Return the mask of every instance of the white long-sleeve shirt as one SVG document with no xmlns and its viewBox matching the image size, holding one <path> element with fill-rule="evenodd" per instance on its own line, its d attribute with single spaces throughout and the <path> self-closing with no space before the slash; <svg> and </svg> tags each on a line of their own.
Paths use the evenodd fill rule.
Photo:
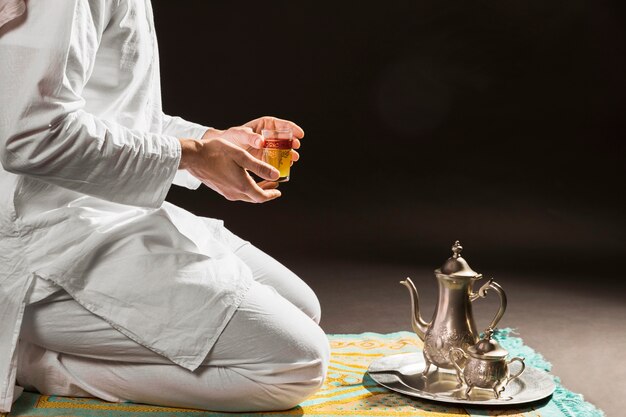
<svg viewBox="0 0 626 417">
<path fill-rule="evenodd" d="M 185 171 L 178 171 L 181 150 L 177 137 L 200 138 L 207 128 L 162 114 L 157 46 L 150 0 L 29 0 L 27 14 L 0 28 L 0 252 L 0 412 L 10 411 L 15 381 L 16 349 L 24 307 L 45 293 L 61 287 L 85 307 L 134 340 L 192 371 L 200 364 L 245 295 L 252 280 L 250 270 L 217 239 L 223 224 L 217 220 L 197 217 L 163 200 L 172 182 L 195 189 L 201 183 Z"/>
</svg>

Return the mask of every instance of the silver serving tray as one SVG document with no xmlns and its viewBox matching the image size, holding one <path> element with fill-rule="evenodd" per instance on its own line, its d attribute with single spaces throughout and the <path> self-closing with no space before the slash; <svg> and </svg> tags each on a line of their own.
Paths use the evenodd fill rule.
<svg viewBox="0 0 626 417">
<path fill-rule="evenodd" d="M 552 378 L 544 371 L 528 366 L 521 376 L 509 382 L 499 399 L 494 398 L 493 391 L 478 388 L 474 388 L 468 398 L 464 397 L 465 387 L 459 388 L 455 372 L 448 370 L 431 371 L 425 379 L 421 374 L 425 365 L 422 352 L 386 356 L 378 359 L 371 363 L 368 372 L 372 379 L 381 385 L 391 390 L 410 396 L 439 402 L 478 405 L 511 405 L 529 403 L 543 399 L 551 395 L 554 391 L 556 386 Z M 516 364 L 511 364 L 511 372 L 517 371 Z"/>
</svg>

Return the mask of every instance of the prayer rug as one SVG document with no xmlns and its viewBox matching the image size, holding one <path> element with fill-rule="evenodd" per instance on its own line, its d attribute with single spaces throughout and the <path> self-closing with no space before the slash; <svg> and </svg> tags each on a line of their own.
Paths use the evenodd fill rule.
<svg viewBox="0 0 626 417">
<path fill-rule="evenodd" d="M 341 335 L 328 335 L 333 352 L 327 378 L 321 390 L 296 408 L 281 412 L 239 414 L 233 413 L 221 413 L 126 403 L 109 403 L 94 399 L 47 396 L 25 392 L 17 401 L 8 417 L 161 417 L 290 416 L 362 416 L 366 417 L 387 416 L 435 417 L 462 416 L 552 417 L 600 417 L 604 414 L 577 394 L 565 389 L 555 377 L 557 387 L 553 396 L 541 403 L 528 407 L 520 406 L 513 408 L 470 408 L 419 400 L 392 392 L 376 384 L 365 371 L 374 359 L 386 355 L 419 351 L 423 343 L 411 332 L 399 332 L 388 334 L 369 333 Z M 514 356 L 524 357 L 526 365 L 549 371 L 551 366 L 542 356 L 523 344 L 520 338 L 513 336 L 510 328 L 497 332 L 498 342 Z"/>
</svg>

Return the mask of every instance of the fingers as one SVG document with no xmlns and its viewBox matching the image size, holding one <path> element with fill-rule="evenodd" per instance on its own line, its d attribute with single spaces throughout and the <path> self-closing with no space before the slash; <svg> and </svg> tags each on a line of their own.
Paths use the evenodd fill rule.
<svg viewBox="0 0 626 417">
<path fill-rule="evenodd" d="M 252 202 L 259 203 L 266 202 L 272 200 L 281 196 L 281 192 L 275 188 L 278 186 L 270 186 L 269 183 L 263 184 L 270 188 L 264 189 L 258 184 L 247 174 L 246 175 L 248 179 L 249 186 L 245 192 Z"/>
<path fill-rule="evenodd" d="M 291 161 L 294 162 L 299 160 L 300 158 L 300 156 L 298 152 L 294 150 L 292 150 L 291 153 Z"/>
<path fill-rule="evenodd" d="M 268 181 L 264 181 L 260 181 L 260 182 L 256 184 L 261 188 L 265 190 L 278 188 L 279 184 L 278 182 Z"/>
<path fill-rule="evenodd" d="M 242 201 L 252 203 L 263 203 L 277 198 L 281 196 L 281 192 L 277 190 L 278 182 L 262 181 L 257 184 L 246 171 L 242 170 L 238 189 L 232 189 L 226 192 L 221 192 L 228 201 Z"/>
<path fill-rule="evenodd" d="M 276 192 L 269 193 L 264 192 L 258 195 L 254 193 L 246 194 L 226 195 L 224 196 L 227 200 L 232 201 L 241 201 L 251 203 L 262 203 L 270 201 L 275 199 L 281 196 L 280 191 L 276 190 L 271 190 Z"/>
<path fill-rule="evenodd" d="M 285 120 L 276 118 L 271 118 L 274 124 L 274 129 L 292 129 L 293 134 L 296 138 L 300 138 L 304 137 L 304 133 L 303 129 L 296 124 L 290 121 Z"/>
<path fill-rule="evenodd" d="M 246 123 L 245 126 L 250 127 L 259 133 L 261 129 L 292 129 L 293 134 L 296 138 L 300 138 L 304 137 L 304 132 L 302 128 L 296 124 L 290 121 L 276 118 L 269 116 L 265 116 Z"/>
<path fill-rule="evenodd" d="M 234 139 L 236 144 L 243 148 L 252 147 L 256 149 L 262 149 L 264 142 L 263 136 L 259 134 L 254 132 L 252 128 L 248 126 L 239 126 L 228 129 L 228 134 L 224 136 L 232 136 Z M 301 145 L 300 139 L 294 138 L 292 141 L 292 149 L 299 149 Z"/>
<path fill-rule="evenodd" d="M 261 178 L 266 180 L 273 181 L 277 180 L 281 175 L 278 170 L 272 166 L 253 157 L 249 153 L 241 151 L 238 155 L 235 160 L 241 167 L 247 170 L 252 172 Z"/>
<path fill-rule="evenodd" d="M 272 200 L 281 196 L 281 192 L 275 188 L 278 186 L 276 182 L 261 181 L 258 185 L 245 170 L 241 170 L 240 185 L 236 191 L 234 189 L 222 194 L 230 201 L 241 201 L 253 203 L 262 203 Z"/>
</svg>

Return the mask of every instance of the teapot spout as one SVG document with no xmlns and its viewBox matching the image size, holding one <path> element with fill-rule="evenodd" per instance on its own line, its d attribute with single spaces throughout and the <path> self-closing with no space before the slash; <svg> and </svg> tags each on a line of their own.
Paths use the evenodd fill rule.
<svg viewBox="0 0 626 417">
<path fill-rule="evenodd" d="M 419 306 L 419 298 L 418 293 L 414 284 L 411 279 L 407 277 L 406 280 L 400 281 L 400 284 L 404 285 L 409 291 L 411 300 L 412 314 L 412 328 L 419 338 L 423 341 L 425 337 L 425 334 L 428 328 L 430 323 L 425 322 L 421 317 Z"/>
</svg>

